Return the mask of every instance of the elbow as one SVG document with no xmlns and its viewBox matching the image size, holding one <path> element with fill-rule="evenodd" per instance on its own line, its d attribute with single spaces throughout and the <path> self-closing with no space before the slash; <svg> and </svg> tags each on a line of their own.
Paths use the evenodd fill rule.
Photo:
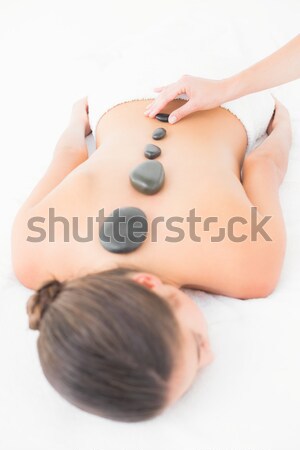
<svg viewBox="0 0 300 450">
<path fill-rule="evenodd" d="M 275 287 L 255 287 L 252 289 L 244 292 L 242 296 L 238 297 L 242 300 L 259 299 L 267 298 L 272 294 L 275 289 Z"/>
<path fill-rule="evenodd" d="M 17 229 L 13 230 L 11 246 L 11 255 L 12 269 L 15 276 L 20 283 L 24 286 L 29 289 L 35 289 L 39 282 L 39 278 L 41 277 L 43 265 L 43 254 L 41 248 L 35 249 L 27 245 L 25 239 L 21 233 L 18 235 L 17 231 L 20 231 Z"/>
<path fill-rule="evenodd" d="M 16 264 L 13 264 L 13 270 L 16 277 L 19 282 L 25 287 L 29 289 L 34 289 L 34 284 L 32 274 L 28 267 L 24 267 L 24 264 L 20 265 Z"/>
<path fill-rule="evenodd" d="M 262 279 L 260 279 L 256 278 L 251 285 L 250 285 L 243 289 L 242 295 L 239 298 L 243 300 L 268 298 L 274 291 L 277 285 L 277 279 L 271 279 L 266 277 Z"/>
<path fill-rule="evenodd" d="M 241 299 L 260 299 L 269 298 L 274 292 L 280 279 L 285 249 L 285 240 L 278 237 L 276 244 L 266 249 L 262 248 L 258 249 L 258 254 L 255 250 L 251 255 L 246 264 L 242 265 L 243 267 L 240 273 L 239 286 L 242 292 Z"/>
<path fill-rule="evenodd" d="M 37 269 L 29 259 L 29 258 L 20 257 L 20 255 L 13 255 L 12 260 L 12 265 L 15 276 L 20 283 L 25 287 L 29 289 L 36 289 L 37 283 Z"/>
</svg>

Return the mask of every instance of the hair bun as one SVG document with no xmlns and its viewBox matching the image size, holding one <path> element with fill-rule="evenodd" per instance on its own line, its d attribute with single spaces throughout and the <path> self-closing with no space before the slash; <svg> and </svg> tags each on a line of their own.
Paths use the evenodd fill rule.
<svg viewBox="0 0 300 450">
<path fill-rule="evenodd" d="M 39 329 L 41 320 L 48 308 L 55 300 L 62 289 L 63 284 L 57 280 L 53 280 L 46 283 L 32 295 L 29 299 L 27 303 L 27 313 L 29 317 L 29 328 L 35 330 Z"/>
</svg>

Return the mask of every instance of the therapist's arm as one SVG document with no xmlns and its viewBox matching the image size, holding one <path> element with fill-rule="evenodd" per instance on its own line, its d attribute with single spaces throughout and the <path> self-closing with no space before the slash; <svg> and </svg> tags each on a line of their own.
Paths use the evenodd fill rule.
<svg viewBox="0 0 300 450">
<path fill-rule="evenodd" d="M 229 86 L 228 92 L 229 96 L 228 100 L 232 100 L 239 97 L 252 93 L 278 86 L 285 83 L 292 81 L 300 77 L 300 34 L 299 34 L 282 47 L 272 54 L 266 57 L 255 64 L 235 75 L 223 81 Z"/>
<path fill-rule="evenodd" d="M 181 94 L 186 94 L 189 100 L 182 106 L 171 113 L 169 117 L 169 123 L 173 123 L 177 122 L 194 111 L 209 109 L 217 107 L 226 102 L 230 101 L 248 94 L 267 89 L 292 81 L 300 77 L 300 33 L 289 42 L 272 54 L 266 57 L 255 64 L 240 72 L 234 75 L 224 79 L 218 80 L 207 79 L 186 74 L 175 82 L 168 85 L 157 87 L 154 90 L 159 93 L 156 99 L 147 106 L 145 113 L 146 116 L 153 118 L 172 100 Z M 171 120 L 175 117 L 174 121 Z"/>
</svg>

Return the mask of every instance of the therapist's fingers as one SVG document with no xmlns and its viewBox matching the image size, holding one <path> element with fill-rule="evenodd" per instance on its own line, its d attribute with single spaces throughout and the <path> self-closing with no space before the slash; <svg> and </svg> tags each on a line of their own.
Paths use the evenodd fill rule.
<svg viewBox="0 0 300 450">
<path fill-rule="evenodd" d="M 167 89 L 171 86 L 169 85 L 165 85 L 167 86 L 155 87 L 153 91 L 160 92 L 160 95 L 146 107 L 145 112 L 146 115 L 148 115 L 149 111 L 153 109 L 153 107 L 156 107 L 158 101 L 159 102 L 161 100 L 163 93 L 165 96 Z"/>
<path fill-rule="evenodd" d="M 151 104 L 149 109 L 145 111 L 145 115 L 147 115 L 151 118 L 153 117 L 163 109 L 167 104 L 178 96 L 178 95 L 183 93 L 182 88 L 176 83 L 174 83 L 174 84 L 162 90 L 158 97 L 155 100 L 152 104 Z"/>
<path fill-rule="evenodd" d="M 160 92 L 169 86 L 167 86 L 167 85 L 165 86 L 155 87 L 154 90 L 156 92 Z M 154 99 L 154 101 L 147 105 L 146 109 L 144 110 L 146 111 L 150 109 L 153 105 L 155 101 Z"/>
<path fill-rule="evenodd" d="M 184 105 L 177 109 L 173 111 L 172 112 L 169 117 L 169 123 L 173 124 L 184 118 L 186 116 L 198 110 L 197 105 L 196 103 L 191 100 L 188 100 Z"/>
</svg>

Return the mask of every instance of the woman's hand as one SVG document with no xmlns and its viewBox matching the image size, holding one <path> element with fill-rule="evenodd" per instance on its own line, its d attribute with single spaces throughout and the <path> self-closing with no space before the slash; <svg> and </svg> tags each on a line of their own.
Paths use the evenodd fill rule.
<svg viewBox="0 0 300 450">
<path fill-rule="evenodd" d="M 277 98 L 272 95 L 275 101 L 275 110 L 268 126 L 267 130 L 267 134 L 270 135 L 274 130 L 274 129 L 279 127 L 281 128 L 285 128 L 287 132 L 291 132 L 291 126 L 290 117 L 289 113 L 287 109 Z"/>
<path fill-rule="evenodd" d="M 84 127 L 85 136 L 89 135 L 92 132 L 90 126 L 88 114 L 89 111 L 88 106 L 87 97 L 85 97 L 75 102 L 72 107 L 71 119 L 71 123 L 82 124 Z"/>
<path fill-rule="evenodd" d="M 244 165 L 255 161 L 264 163 L 265 159 L 272 161 L 273 165 L 276 169 L 279 184 L 281 184 L 283 180 L 287 170 L 290 150 L 292 142 L 292 131 L 289 113 L 286 107 L 273 96 L 275 101 L 275 109 L 274 114 L 268 126 L 267 131 L 268 137 L 259 145 L 250 151 L 250 152 L 245 158 Z"/>
<path fill-rule="evenodd" d="M 153 117 L 157 114 L 172 100 L 181 94 L 186 94 L 189 100 L 182 106 L 170 114 L 169 119 L 169 123 L 173 123 L 177 122 L 189 114 L 198 110 L 209 109 L 217 107 L 224 102 L 227 101 L 229 88 L 230 87 L 226 79 L 222 80 L 214 80 L 197 77 L 190 75 L 183 75 L 179 80 L 174 83 L 164 86 L 155 88 L 154 90 L 160 93 L 156 99 L 146 107 L 145 116 Z"/>
</svg>

